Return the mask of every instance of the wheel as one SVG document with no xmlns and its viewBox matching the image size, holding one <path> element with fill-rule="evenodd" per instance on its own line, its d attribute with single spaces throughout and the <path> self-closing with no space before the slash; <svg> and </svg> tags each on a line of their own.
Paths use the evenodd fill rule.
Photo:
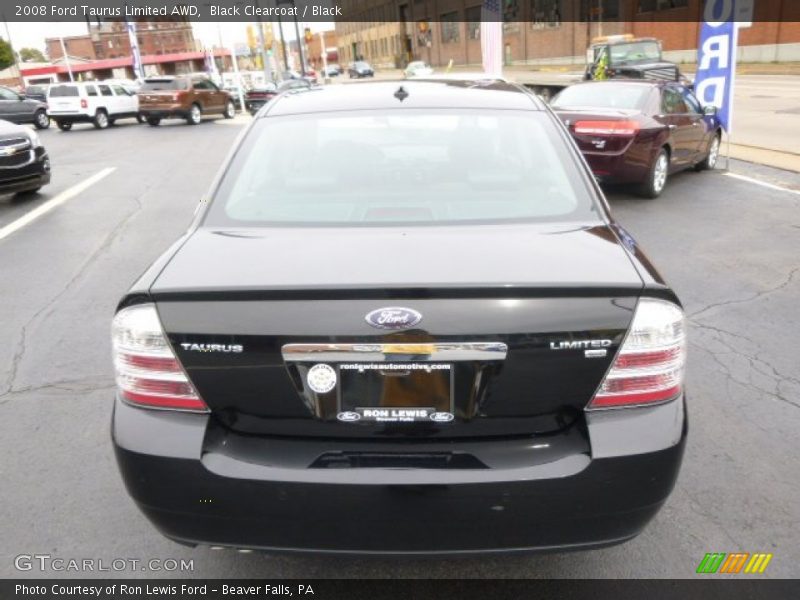
<svg viewBox="0 0 800 600">
<path fill-rule="evenodd" d="M 142 124 L 146 122 L 147 121 L 145 117 L 140 113 L 139 112 L 136 116 L 136 119 L 138 123 Z"/>
<path fill-rule="evenodd" d="M 162 120 L 158 117 L 148 117 L 146 120 L 149 125 L 155 127 L 159 125 L 161 121 Z"/>
<path fill-rule="evenodd" d="M 187 121 L 189 125 L 198 125 L 201 121 L 202 113 L 200 107 L 196 104 L 192 104 L 190 111 L 187 117 Z"/>
<path fill-rule="evenodd" d="M 92 121 L 95 128 L 100 129 L 106 129 L 109 125 L 109 119 L 107 113 L 102 109 L 98 109 Z"/>
<path fill-rule="evenodd" d="M 647 198 L 656 198 L 660 195 L 664 188 L 667 180 L 669 168 L 669 155 L 666 148 L 661 148 L 655 158 L 651 166 L 647 180 L 643 182 L 639 190 L 640 195 Z"/>
<path fill-rule="evenodd" d="M 50 119 L 45 110 L 40 110 L 36 112 L 34 119 L 34 124 L 37 129 L 47 129 L 50 125 Z"/>
<path fill-rule="evenodd" d="M 25 197 L 32 196 L 36 194 L 41 190 L 41 186 L 33 189 L 25 190 L 16 193 L 16 196 L 21 197 Z"/>
<path fill-rule="evenodd" d="M 695 166 L 695 170 L 700 171 L 707 170 L 711 170 L 715 168 L 718 159 L 721 141 L 721 137 L 720 134 L 715 134 L 710 143 L 708 151 L 704 159 Z"/>
<path fill-rule="evenodd" d="M 232 101 L 228 101 L 226 105 L 225 111 L 223 114 L 226 119 L 230 119 L 234 118 L 235 114 L 235 107 L 233 102 Z"/>
<path fill-rule="evenodd" d="M 57 121 L 57 125 L 59 129 L 63 131 L 67 131 L 71 130 L 73 124 L 70 122 Z"/>
</svg>

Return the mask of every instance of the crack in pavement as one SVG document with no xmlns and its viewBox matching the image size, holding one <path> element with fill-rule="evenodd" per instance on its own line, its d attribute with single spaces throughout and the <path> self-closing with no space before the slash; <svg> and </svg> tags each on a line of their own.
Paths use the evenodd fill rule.
<svg viewBox="0 0 800 600">
<path fill-rule="evenodd" d="M 31 393 L 47 390 L 52 390 L 83 393 L 89 393 L 114 388 L 116 385 L 107 378 L 100 380 L 93 378 L 86 378 L 82 379 L 63 380 L 41 384 L 27 386 L 13 390 L 8 390 L 0 395 L 0 406 L 10 402 L 14 397 Z"/>
<path fill-rule="evenodd" d="M 695 319 L 701 315 L 709 311 L 721 307 L 749 303 L 757 300 L 765 296 L 779 291 L 790 284 L 793 280 L 795 275 L 800 271 L 800 267 L 794 267 L 788 274 L 781 283 L 774 287 L 758 292 L 750 297 L 746 298 L 729 300 L 711 304 L 693 313 L 687 315 L 687 319 Z"/>
<path fill-rule="evenodd" d="M 20 334 L 11 363 L 9 373 L 6 378 L 5 389 L 0 393 L 1 397 L 13 392 L 18 370 L 27 350 L 27 333 L 29 328 L 37 319 L 44 320 L 53 312 L 55 303 L 84 275 L 87 270 L 112 243 L 120 232 L 135 215 L 142 210 L 141 198 L 156 185 L 152 183 L 136 196 L 130 198 L 136 207 L 117 223 L 117 224 L 103 239 L 99 246 L 90 254 L 60 291 L 49 300 L 27 320 L 20 330 Z"/>
</svg>

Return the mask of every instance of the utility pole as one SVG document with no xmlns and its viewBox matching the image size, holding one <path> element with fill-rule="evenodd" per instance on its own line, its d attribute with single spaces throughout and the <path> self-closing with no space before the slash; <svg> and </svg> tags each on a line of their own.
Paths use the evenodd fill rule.
<svg viewBox="0 0 800 600">
<path fill-rule="evenodd" d="M 277 18 L 282 51 L 285 69 L 287 71 L 289 71 L 289 67 L 286 46 L 282 25 L 282 21 L 279 15 Z"/>
<path fill-rule="evenodd" d="M 328 75 L 328 71 L 327 54 L 325 43 L 324 32 L 320 31 L 318 35 L 320 40 L 321 54 L 323 68 L 322 73 L 324 83 L 330 83 L 330 79 Z"/>
<path fill-rule="evenodd" d="M 259 52 L 261 59 L 266 82 L 270 82 L 273 81 L 271 70 L 267 57 L 265 46 L 266 42 L 263 29 L 263 24 L 260 17 L 258 17 L 257 22 L 259 46 Z"/>
<path fill-rule="evenodd" d="M 64 42 L 63 36 L 59 34 L 60 45 L 62 50 L 62 54 L 65 60 L 65 63 L 67 67 L 69 76 L 71 82 L 74 82 L 73 72 L 72 71 L 71 66 Z"/>
<path fill-rule="evenodd" d="M 296 38 L 296 44 L 297 42 L 301 69 L 300 68 L 301 76 L 305 76 L 307 70 L 305 60 L 303 48 L 303 38 L 301 38 L 300 33 L 299 24 L 295 10 L 294 22 Z M 292 5 L 296 7 L 294 0 L 292 0 Z"/>
</svg>

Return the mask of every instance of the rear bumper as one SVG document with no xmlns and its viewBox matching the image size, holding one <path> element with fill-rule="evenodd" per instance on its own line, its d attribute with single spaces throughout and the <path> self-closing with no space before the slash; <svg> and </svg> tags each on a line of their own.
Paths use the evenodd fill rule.
<svg viewBox="0 0 800 600">
<path fill-rule="evenodd" d="M 186 118 L 189 113 L 189 108 L 179 104 L 174 105 L 140 106 L 140 113 L 143 117 L 148 118 L 152 117 L 157 118 Z"/>
<path fill-rule="evenodd" d="M 62 114 L 50 112 L 49 114 L 50 118 L 54 120 L 58 123 L 87 123 L 92 122 L 94 116 L 80 113 Z"/>
<path fill-rule="evenodd" d="M 649 174 L 649 165 L 638 159 L 634 160 L 626 153 L 609 155 L 603 154 L 584 154 L 592 172 L 601 183 L 638 183 L 646 180 Z"/>
<path fill-rule="evenodd" d="M 316 469 L 286 466 L 285 453 L 240 461 L 208 446 L 208 416 L 147 411 L 116 402 L 112 429 L 117 459 L 127 489 L 141 510 L 164 535 L 179 542 L 294 552 L 419 555 L 579 549 L 619 543 L 637 535 L 657 512 L 674 486 L 683 454 L 687 428 L 682 398 L 659 407 L 597 413 L 586 418 L 593 451 L 530 466 L 517 462 L 509 469 Z M 485 456 L 497 455 L 503 442 L 480 442 Z M 548 443 L 544 437 L 527 439 L 527 448 Z M 335 443 L 311 441 L 310 445 Z M 286 442 L 306 446 L 305 441 Z M 458 442 L 465 446 L 478 442 Z"/>
</svg>

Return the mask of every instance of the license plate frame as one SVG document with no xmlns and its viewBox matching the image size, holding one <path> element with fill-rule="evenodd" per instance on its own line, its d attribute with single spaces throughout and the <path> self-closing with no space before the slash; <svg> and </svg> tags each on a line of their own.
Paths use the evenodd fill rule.
<svg viewBox="0 0 800 600">
<path fill-rule="evenodd" d="M 337 420 L 344 422 L 373 423 L 378 424 L 445 423 L 454 420 L 455 365 L 451 363 L 406 361 L 397 360 L 384 362 L 365 362 L 343 363 L 337 365 Z"/>
</svg>

